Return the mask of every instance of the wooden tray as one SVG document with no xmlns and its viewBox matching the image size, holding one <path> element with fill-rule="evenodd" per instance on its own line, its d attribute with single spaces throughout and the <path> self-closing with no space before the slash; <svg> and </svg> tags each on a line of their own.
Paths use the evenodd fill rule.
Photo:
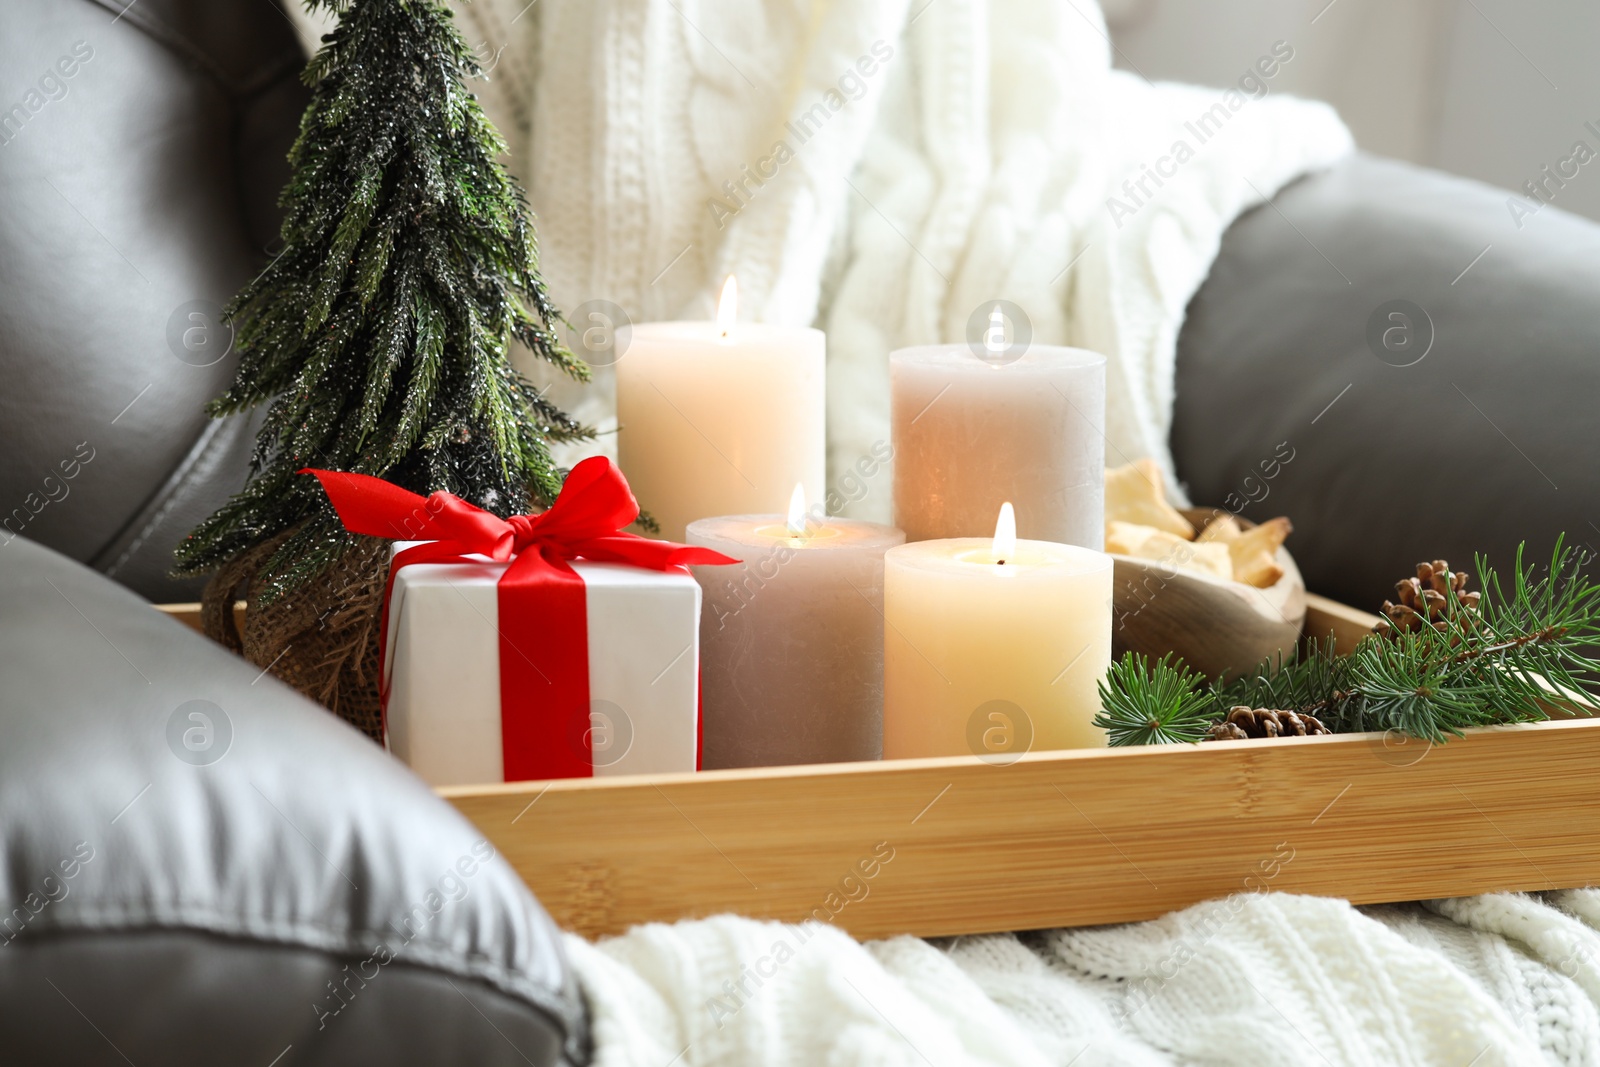
<svg viewBox="0 0 1600 1067">
<path fill-rule="evenodd" d="M 1257 889 L 1328 895 L 1369 903 L 1499 891 L 1574 887 L 1600 882 L 1600 854 L 1590 829 L 1600 824 L 1600 720 L 1576 720 L 1487 729 L 1438 747 L 1380 734 L 1028 754 L 1009 766 L 993 766 L 972 757 L 459 787 L 441 790 L 509 859 L 559 923 L 588 937 L 617 933 L 637 923 L 732 912 L 787 921 L 820 918 L 863 938 L 905 933 L 932 936 L 1149 919 L 1204 899 Z M 1369 628 L 1374 617 L 1310 596 L 1306 632 L 1336 635 L 1346 650 Z"/>
</svg>

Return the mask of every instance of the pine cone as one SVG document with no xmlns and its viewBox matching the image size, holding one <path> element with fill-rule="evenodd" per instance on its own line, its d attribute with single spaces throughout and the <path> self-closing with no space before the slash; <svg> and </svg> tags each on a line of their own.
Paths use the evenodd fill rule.
<svg viewBox="0 0 1600 1067">
<path fill-rule="evenodd" d="M 1413 632 L 1430 625 L 1442 634 L 1449 630 L 1452 617 L 1458 610 L 1473 613 L 1477 611 L 1480 592 L 1466 592 L 1467 573 L 1451 571 L 1445 560 L 1418 563 L 1416 577 L 1403 580 L 1396 585 L 1399 605 L 1385 599 L 1382 610 L 1385 619 L 1376 626 L 1376 632 L 1387 635 L 1399 631 Z"/>
<path fill-rule="evenodd" d="M 1327 727 L 1312 715 L 1291 710 L 1253 709 L 1246 706 L 1231 707 L 1226 720 L 1211 727 L 1205 740 L 1226 740 L 1272 738 L 1282 736 L 1306 736 L 1332 733 Z"/>
</svg>

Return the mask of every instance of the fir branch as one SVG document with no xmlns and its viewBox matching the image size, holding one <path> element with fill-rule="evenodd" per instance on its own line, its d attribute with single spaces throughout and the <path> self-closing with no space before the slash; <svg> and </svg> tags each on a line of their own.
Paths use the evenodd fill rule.
<svg viewBox="0 0 1600 1067">
<path fill-rule="evenodd" d="M 1169 653 L 1153 664 L 1142 654 L 1129 652 L 1112 665 L 1099 685 L 1102 707 L 1093 724 L 1107 730 L 1113 746 L 1200 741 L 1214 718 L 1210 714 L 1211 699 L 1200 687 L 1204 677 L 1187 669 Z"/>
<path fill-rule="evenodd" d="M 1208 687 L 1212 703 L 1210 714 L 1219 722 L 1233 706 L 1297 711 L 1313 715 L 1335 732 L 1339 732 L 1337 724 L 1360 714 L 1361 694 L 1355 690 L 1347 659 L 1336 654 L 1333 639 L 1312 639 L 1285 658 L 1280 656 L 1265 661 L 1249 674 Z"/>
<path fill-rule="evenodd" d="M 1600 587 L 1587 578 L 1585 554 L 1567 548 L 1564 537 L 1557 539 L 1546 569 L 1524 564 L 1520 545 L 1507 586 L 1481 556 L 1476 567 L 1482 594 L 1477 611 L 1459 610 L 1452 590 L 1448 610 L 1430 619 L 1435 625 L 1364 637 L 1348 657 L 1337 656 L 1332 640 L 1309 643 L 1304 653 L 1263 663 L 1255 672 L 1233 681 L 1209 683 L 1164 658 L 1154 665 L 1132 654 L 1113 666 L 1101 688 L 1104 710 L 1095 722 L 1108 730 L 1112 746 L 1198 740 L 1210 723 L 1221 720 L 1232 706 L 1288 710 L 1316 716 L 1335 733 L 1396 730 L 1437 743 L 1477 726 L 1546 720 L 1552 714 L 1591 714 L 1600 708 Z"/>
</svg>

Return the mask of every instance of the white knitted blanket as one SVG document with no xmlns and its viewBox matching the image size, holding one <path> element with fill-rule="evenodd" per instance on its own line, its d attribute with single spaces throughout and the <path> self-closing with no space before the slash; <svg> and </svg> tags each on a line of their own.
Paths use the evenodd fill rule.
<svg viewBox="0 0 1600 1067">
<path fill-rule="evenodd" d="M 648 927 L 594 945 L 572 936 L 566 943 L 590 1004 L 599 1067 L 735 1067 L 806 1065 L 894 1067 L 1145 1067 L 1159 1064 L 1468 1067 L 1600 1063 L 1600 891 L 1581 890 L 1537 898 L 1505 894 L 1361 910 L 1337 900 L 1262 892 L 1209 902 L 1139 925 L 960 938 L 938 944 L 910 937 L 860 944 L 829 925 L 790 926 L 729 917 Z"/>
<path fill-rule="evenodd" d="M 822 326 L 828 336 L 829 481 L 835 483 L 888 436 L 888 351 L 898 346 L 965 339 L 970 319 L 1003 299 L 1023 309 L 1036 343 L 1070 343 L 1104 352 L 1111 358 L 1105 430 L 1116 462 L 1152 455 L 1168 467 L 1176 340 L 1186 304 L 1209 270 L 1225 228 L 1241 210 L 1350 149 L 1350 135 L 1328 107 L 1270 93 L 1271 79 L 1254 74 L 1261 95 L 1155 84 L 1112 68 L 1104 20 L 1091 0 L 544 0 L 527 174 L 549 280 L 564 309 L 602 297 L 639 318 L 709 317 L 724 275 L 738 275 L 745 316 L 768 322 Z M 878 479 L 853 509 L 860 516 L 888 519 L 889 479 Z M 601 422 L 611 417 L 609 382 L 570 399 Z M 1261 41 L 1261 61 L 1276 74 L 1293 56 L 1292 42 Z"/>
<path fill-rule="evenodd" d="M 490 74 L 478 93 L 506 136 L 537 215 L 543 272 L 558 306 L 587 318 L 589 301 L 611 301 L 635 320 L 709 317 L 725 274 L 738 275 L 743 318 L 823 327 L 828 337 L 829 468 L 833 487 L 888 434 L 888 351 L 906 345 L 964 339 L 970 319 L 1005 299 L 1023 311 L 1035 342 L 1077 344 L 1109 355 L 1107 438 L 1113 463 L 1151 455 L 1168 467 L 1176 340 L 1187 302 L 1209 271 L 1223 232 L 1240 211 L 1350 150 L 1350 135 L 1329 107 L 1276 94 L 1273 81 L 1295 57 L 1294 42 L 1265 39 L 1235 85 L 1209 89 L 1157 84 L 1112 68 L 1104 18 L 1091 0 L 479 0 L 455 5 Z M 589 388 L 555 386 L 557 399 L 594 426 L 615 426 L 613 380 L 604 367 Z M 887 519 L 890 480 L 881 477 L 855 492 L 852 514 Z"/>
</svg>

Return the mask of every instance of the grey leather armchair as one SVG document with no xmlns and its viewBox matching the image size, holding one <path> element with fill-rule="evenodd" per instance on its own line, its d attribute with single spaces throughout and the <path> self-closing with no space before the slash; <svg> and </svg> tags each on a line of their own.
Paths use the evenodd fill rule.
<svg viewBox="0 0 1600 1067">
<path fill-rule="evenodd" d="M 577 1064 L 586 1060 L 584 1008 L 551 920 L 480 832 L 365 737 L 251 665 L 165 617 L 126 589 L 23 537 L 0 547 L 0 840 L 0 1062 L 36 1065 L 379 1064 L 386 1066 Z"/>
<path fill-rule="evenodd" d="M 1526 540 L 1532 560 L 1546 559 L 1558 533 L 1591 549 L 1600 543 L 1600 413 L 1600 225 L 1547 206 L 1519 229 L 1507 204 L 1513 193 L 1411 166 L 1359 154 L 1329 171 L 1303 179 L 1232 225 L 1209 278 L 1191 302 L 1180 338 L 1173 451 L 1194 500 L 1211 505 L 1259 497 L 1244 513 L 1256 519 L 1287 514 L 1297 528 L 1288 543 L 1311 589 L 1371 611 L 1423 559 L 1445 558 L 1459 568 L 1482 551 L 1503 571 Z M 1275 451 L 1286 440 L 1295 458 L 1279 469 L 1271 466 Z"/>
<path fill-rule="evenodd" d="M 167 579 L 176 540 L 241 484 L 254 427 L 206 420 L 200 408 L 233 374 L 216 308 L 270 257 L 287 152 L 303 109 L 302 58 L 290 26 L 272 0 L 3 0 L 0 6 L 0 132 L 0 550 L 0 1063 L 40 1064 L 529 1064 L 576 1064 L 586 1060 L 585 1010 L 550 919 L 484 836 L 362 735 L 249 665 L 157 613 L 144 600 L 192 599 L 196 588 Z"/>
<path fill-rule="evenodd" d="M 0 527 L 56 548 L 154 600 L 194 599 L 198 586 L 168 579 L 173 547 L 184 534 L 240 486 L 255 428 L 245 420 L 209 421 L 201 408 L 230 381 L 236 361 L 215 312 L 266 261 L 278 227 L 276 197 L 288 175 L 285 159 L 307 97 L 297 78 L 304 63 L 291 27 L 271 0 L 8 0 L 0 26 L 0 276 L 0 446 Z"/>
</svg>

